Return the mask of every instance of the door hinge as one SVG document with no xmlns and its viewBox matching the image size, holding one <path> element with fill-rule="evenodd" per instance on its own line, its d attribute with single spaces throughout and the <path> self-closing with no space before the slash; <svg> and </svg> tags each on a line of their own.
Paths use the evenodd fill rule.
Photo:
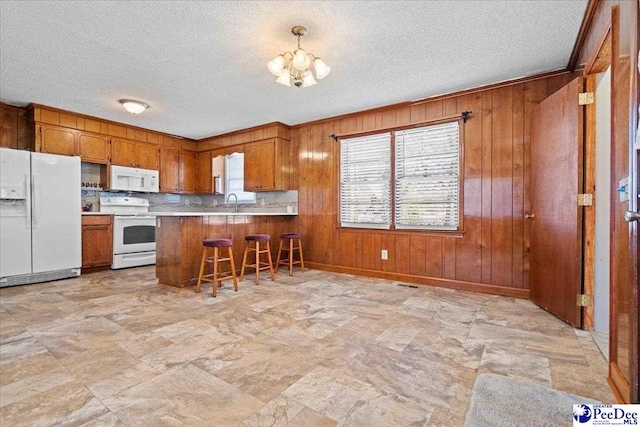
<svg viewBox="0 0 640 427">
<path fill-rule="evenodd" d="M 585 92 L 579 94 L 579 105 L 586 105 L 593 104 L 594 102 L 594 93 L 592 92 Z"/>
<path fill-rule="evenodd" d="M 592 206 L 593 204 L 593 194 L 585 193 L 587 194 L 578 194 L 577 200 L 578 202 L 578 206 Z"/>
<path fill-rule="evenodd" d="M 592 297 L 591 295 L 583 294 L 577 294 L 576 305 L 580 307 L 590 307 L 592 304 Z"/>
</svg>

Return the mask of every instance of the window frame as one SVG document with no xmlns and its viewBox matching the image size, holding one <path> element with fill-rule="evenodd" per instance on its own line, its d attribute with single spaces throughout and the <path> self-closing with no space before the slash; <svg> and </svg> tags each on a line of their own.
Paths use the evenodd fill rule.
<svg viewBox="0 0 640 427">
<path fill-rule="evenodd" d="M 464 138 L 464 121 L 462 117 L 456 116 L 436 120 L 426 121 L 410 125 L 376 129 L 371 131 L 340 135 L 336 137 L 337 154 L 335 158 L 335 168 L 337 173 L 336 186 L 337 195 L 336 200 L 337 207 L 336 214 L 336 229 L 352 232 L 375 232 L 399 234 L 414 234 L 418 232 L 424 235 L 430 234 L 462 237 L 464 233 Z M 395 178 L 396 166 L 395 144 L 396 132 L 405 130 L 458 122 L 459 163 L 458 184 L 458 226 L 456 230 L 424 228 L 396 228 L 396 217 L 395 213 L 396 203 Z M 367 136 L 391 132 L 391 159 L 391 207 L 391 222 L 389 228 L 357 227 L 341 225 L 341 195 L 340 191 L 341 177 L 341 140 Z"/>
<path fill-rule="evenodd" d="M 256 193 L 244 191 L 244 152 L 233 152 L 228 154 L 224 155 L 224 164 L 225 174 L 224 178 L 225 194 L 225 205 L 231 205 L 228 201 L 229 194 L 235 194 L 237 199 L 236 204 L 256 204 L 257 200 Z M 242 178 L 243 190 L 239 193 L 243 195 L 252 194 L 253 196 L 251 199 L 247 198 L 242 198 L 238 197 L 237 192 L 229 191 L 229 170 L 228 163 L 232 157 L 238 157 L 241 156 L 242 158 L 243 167 L 241 168 L 242 172 Z"/>
</svg>

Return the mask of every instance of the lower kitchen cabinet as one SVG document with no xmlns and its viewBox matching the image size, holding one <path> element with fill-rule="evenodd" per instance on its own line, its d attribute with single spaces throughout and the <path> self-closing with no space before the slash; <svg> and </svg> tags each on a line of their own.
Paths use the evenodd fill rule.
<svg viewBox="0 0 640 427">
<path fill-rule="evenodd" d="M 113 226 L 112 222 L 113 218 L 111 215 L 82 215 L 82 268 L 109 266 L 112 264 L 113 256 Z"/>
</svg>

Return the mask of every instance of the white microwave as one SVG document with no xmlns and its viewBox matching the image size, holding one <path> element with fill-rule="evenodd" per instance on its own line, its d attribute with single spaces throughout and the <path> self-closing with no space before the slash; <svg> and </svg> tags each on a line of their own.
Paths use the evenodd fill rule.
<svg viewBox="0 0 640 427">
<path fill-rule="evenodd" d="M 140 192 L 159 192 L 159 172 L 156 170 L 143 169 L 111 165 L 110 182 L 110 189 L 113 190 Z"/>
</svg>

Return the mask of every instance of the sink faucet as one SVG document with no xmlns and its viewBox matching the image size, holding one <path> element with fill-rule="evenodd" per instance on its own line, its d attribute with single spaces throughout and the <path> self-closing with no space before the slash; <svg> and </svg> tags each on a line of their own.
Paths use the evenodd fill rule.
<svg viewBox="0 0 640 427">
<path fill-rule="evenodd" d="M 235 197 L 235 213 L 238 213 L 238 199 L 236 194 L 234 193 L 230 193 L 227 198 L 226 200 L 227 204 L 232 195 L 233 196 Z"/>
</svg>

